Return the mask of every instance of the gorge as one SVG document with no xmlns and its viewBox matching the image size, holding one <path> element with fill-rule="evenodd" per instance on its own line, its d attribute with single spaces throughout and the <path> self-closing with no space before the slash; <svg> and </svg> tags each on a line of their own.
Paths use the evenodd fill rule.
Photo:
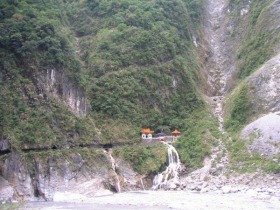
<svg viewBox="0 0 280 210">
<path fill-rule="evenodd" d="M 250 193 L 259 198 L 280 200 L 280 158 L 279 154 L 280 138 L 279 130 L 280 92 L 280 0 L 173 0 L 140 1 L 136 0 L 37 1 L 22 0 L 18 1 L 3 0 L 0 4 L 0 98 L 0 201 L 51 201 L 71 194 L 80 195 L 85 199 L 113 193 L 152 189 L 223 193 Z M 182 136 L 173 145 L 157 143 L 153 145 L 146 145 L 139 136 L 140 129 L 148 127 L 156 131 L 170 133 L 174 128 L 183 131 Z"/>
</svg>

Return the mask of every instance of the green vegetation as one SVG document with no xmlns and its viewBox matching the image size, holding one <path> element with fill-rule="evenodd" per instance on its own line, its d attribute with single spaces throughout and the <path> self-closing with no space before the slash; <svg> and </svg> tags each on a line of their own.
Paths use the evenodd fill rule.
<svg viewBox="0 0 280 210">
<path fill-rule="evenodd" d="M 242 48 L 238 54 L 238 58 L 241 62 L 240 69 L 240 78 L 244 78 L 248 76 L 252 73 L 259 67 L 267 61 L 271 56 L 273 52 L 273 47 L 274 42 L 271 42 L 269 34 L 263 33 L 257 36 L 253 35 L 245 41 Z"/>
<path fill-rule="evenodd" d="M 136 146 L 131 147 L 115 148 L 114 153 L 117 157 L 121 157 L 130 162 L 132 166 L 135 171 L 141 174 L 149 174 L 158 172 L 163 170 L 163 168 L 167 162 L 167 150 L 165 146 L 161 145 L 153 146 L 149 147 L 141 145 Z"/>
<path fill-rule="evenodd" d="M 244 140 L 240 139 L 238 135 L 235 135 L 231 133 L 232 140 L 228 141 L 226 141 L 228 150 L 231 156 L 231 166 L 234 171 L 242 173 L 251 172 L 255 172 L 257 169 L 262 170 L 269 173 L 274 173 L 276 174 L 280 172 L 280 169 L 279 162 L 275 161 L 270 158 L 264 157 L 257 153 L 254 153 L 250 154 L 247 149 L 247 142 Z M 279 156 L 274 158 L 278 160 L 279 160 Z M 227 137 L 227 139 L 231 139 L 229 138 Z"/>
<path fill-rule="evenodd" d="M 248 20 L 248 32 L 246 36 L 242 40 L 242 44 L 240 49 L 237 55 L 239 62 L 238 69 L 239 67 L 239 77 L 243 79 L 247 77 L 268 60 L 275 52 L 276 43 L 280 42 L 280 35 L 276 28 L 272 30 L 267 27 L 267 22 L 263 19 L 269 20 L 272 15 L 269 11 L 273 1 L 254 0 L 250 5 L 249 15 Z M 235 14 L 232 18 L 237 18 L 240 14 L 240 10 L 247 4 L 243 1 L 237 0 L 231 0 L 230 3 L 232 8 L 235 8 Z M 275 25 L 278 23 L 270 22 L 269 25 Z"/>
<path fill-rule="evenodd" d="M 177 124 L 175 125 L 180 125 L 183 132 L 182 137 L 178 139 L 174 145 L 178 152 L 181 160 L 187 167 L 189 171 L 200 167 L 205 156 L 210 154 L 210 150 L 214 138 L 219 138 L 219 132 L 217 129 L 217 122 L 210 112 L 204 109 L 200 109 L 202 110 L 197 110 L 188 115 L 185 120 L 178 122 L 173 122 Z M 114 154 L 119 157 L 123 157 L 123 158 L 131 163 L 135 171 L 139 172 L 140 174 L 145 173 L 154 173 L 158 171 L 162 171 L 166 165 L 168 160 L 167 157 L 167 148 L 163 145 L 159 144 L 159 145 L 150 146 L 146 147 L 142 145 L 130 147 L 118 148 L 114 150 Z M 168 131 L 168 127 L 162 127 L 163 131 Z"/>
<path fill-rule="evenodd" d="M 46 161 L 50 157 L 71 160 L 69 153 L 79 153 L 91 163 L 106 161 L 100 152 L 95 153 L 87 149 L 64 150 L 63 148 L 89 144 L 130 142 L 139 143 L 139 130 L 143 127 L 149 127 L 156 131 L 170 131 L 176 128 L 183 131 L 183 136 L 175 145 L 183 162 L 190 170 L 199 167 L 203 159 L 209 153 L 213 138 L 218 138 L 217 123 L 209 113 L 198 90 L 198 85 L 201 81 L 199 72 L 200 66 L 199 54 L 192 41 L 193 32 L 200 27 L 203 4 L 203 0 L 100 0 L 62 1 L 46 0 L 42 1 L 22 0 L 1 0 L 0 7 L 0 138 L 9 139 L 13 149 L 34 148 L 59 148 L 60 150 L 36 154 L 31 153 L 25 157 L 31 160 L 35 157 L 41 161 Z M 269 31 L 263 21 L 268 12 L 271 1 L 256 0 L 251 3 L 248 19 L 248 32 L 244 37 L 240 37 L 242 44 L 237 54 L 238 59 L 239 78 L 245 78 L 251 74 L 262 64 L 273 55 L 275 46 L 280 40 L 279 31 Z M 63 99 L 57 100 L 43 85 L 46 71 L 54 69 L 83 91 L 91 106 L 86 117 L 78 117 L 63 103 Z M 115 154 L 130 162 L 138 173 L 154 173 L 162 169 L 166 162 L 166 147 L 155 147 L 139 146 L 121 148 L 115 149 Z M 229 104 L 230 110 L 225 126 L 230 133 L 238 133 L 254 113 L 251 107 L 249 87 L 243 85 L 233 97 Z M 233 140 L 231 148 L 233 159 L 237 164 L 241 157 L 249 162 L 253 159 L 262 164 L 263 158 L 258 156 L 244 157 L 245 146 L 240 140 Z M 236 18 L 245 2 L 240 0 L 230 0 L 231 7 L 237 8 L 231 18 Z M 266 169 L 274 172 L 280 171 L 278 166 L 272 161 Z M 58 88 L 63 84 L 55 84 Z"/>
<path fill-rule="evenodd" d="M 76 74 L 79 70 L 79 64 L 74 55 L 69 38 L 69 32 L 65 28 L 64 23 L 66 19 L 60 4 L 55 4 L 51 1 L 34 2 L 30 1 L 11 1 L 5 0 L 0 3 L 1 12 L 0 35 L 1 49 L 0 53 L 1 59 L 1 66 L 3 69 L 3 79 L 7 79 L 11 77 L 21 75 L 25 77 L 28 76 L 30 80 L 35 79 L 39 72 L 49 68 L 66 68 L 69 73 Z"/>
<path fill-rule="evenodd" d="M 269 173 L 279 173 L 280 170 L 278 161 L 273 161 L 273 159 L 277 159 L 277 157 L 273 158 L 269 158 L 261 155 L 255 152 L 248 152 L 248 145 L 252 143 L 252 142 L 240 138 L 240 133 L 244 126 L 247 125 L 255 114 L 254 106 L 251 102 L 250 95 L 250 90 L 248 86 L 244 84 L 241 84 L 232 95 L 232 99 L 230 101 L 226 101 L 230 110 L 228 118 L 225 122 L 225 126 L 230 136 L 224 136 L 226 145 L 230 155 L 231 164 L 232 170 L 238 172 L 243 173 L 250 172 L 254 172 L 258 169 L 263 170 Z M 252 136 L 253 139 L 256 136 Z"/>
<path fill-rule="evenodd" d="M 257 154 L 250 154 L 247 148 L 248 142 L 240 138 L 240 132 L 243 127 L 248 123 L 254 112 L 253 107 L 250 100 L 249 88 L 246 84 L 242 84 L 230 95 L 230 99 L 227 100 L 228 114 L 227 118 L 224 125 L 228 132 L 228 135 L 225 134 L 224 137 L 227 148 L 230 155 L 231 165 L 232 169 L 237 172 L 243 173 L 256 171 L 257 167 L 258 168 L 266 169 L 264 167 L 266 163 L 266 159 Z"/>
<path fill-rule="evenodd" d="M 231 109 L 229 116 L 225 123 L 225 128 L 229 130 L 230 131 L 238 131 L 247 123 L 254 112 L 252 105 L 250 101 L 249 87 L 246 85 L 242 85 L 236 94 L 234 94 L 232 98 L 233 98 L 231 102 L 227 102 Z"/>
<path fill-rule="evenodd" d="M 182 137 L 178 139 L 174 146 L 175 146 L 180 156 L 182 162 L 186 165 L 188 170 L 190 171 L 197 168 L 202 166 L 202 162 L 205 156 L 210 154 L 212 143 L 214 138 L 219 138 L 219 132 L 217 129 L 217 122 L 215 118 L 208 112 L 204 110 L 200 110 L 193 113 L 188 117 L 186 121 L 184 121 L 186 125 L 186 129 L 183 133 Z"/>
<path fill-rule="evenodd" d="M 81 57 L 86 65 L 87 73 L 83 75 L 87 85 L 86 88 L 89 92 L 92 110 L 106 125 L 106 118 L 130 121 L 139 128 L 140 126 L 147 127 L 153 127 L 157 130 L 158 126 L 170 126 L 173 122 L 185 119 L 186 115 L 202 105 L 202 101 L 197 93 L 195 84 L 198 79 L 198 68 L 195 51 L 190 36 L 190 30 L 194 26 L 192 22 L 193 16 L 189 14 L 188 7 L 199 7 L 199 1 L 147 1 L 130 0 L 116 1 L 87 1 L 80 6 L 85 10 L 78 10 L 78 16 L 72 23 L 79 38 L 83 53 Z"/>
<path fill-rule="evenodd" d="M 103 149 L 79 148 L 74 148 L 70 149 L 64 149 L 49 151 L 35 152 L 31 152 L 22 154 L 22 158 L 25 162 L 30 173 L 31 177 L 39 172 L 35 170 L 40 170 L 40 173 L 44 174 L 48 174 L 49 166 L 50 162 L 54 168 L 58 171 L 63 170 L 63 166 L 67 165 L 70 171 L 74 171 L 81 170 L 86 168 L 88 173 L 93 174 L 102 168 L 107 169 L 111 167 L 111 165 L 108 160 L 103 151 Z M 38 169 L 38 165 L 42 166 Z"/>
<path fill-rule="evenodd" d="M 274 7 L 276 6 L 272 0 L 267 1 L 259 0 L 251 1 L 248 14 L 241 17 L 240 14 L 240 10 L 248 6 L 248 1 L 235 0 L 231 0 L 230 5 L 232 13 L 231 19 L 232 17 L 238 23 L 237 28 L 238 33 L 233 34 L 241 41 L 237 54 L 238 62 L 237 68 L 239 69 L 238 76 L 243 82 L 237 86 L 232 94 L 230 95 L 226 105 L 227 109 L 227 119 L 225 122 L 225 127 L 230 135 L 232 140 L 227 140 L 227 148 L 230 153 L 232 166 L 235 171 L 246 172 L 256 171 L 258 168 L 268 172 L 279 173 L 279 163 L 255 153 L 249 154 L 247 147 L 251 143 L 240 138 L 240 132 L 244 126 L 250 122 L 256 114 L 256 111 L 260 112 L 260 110 L 256 110 L 255 106 L 252 102 L 252 97 L 250 94 L 250 87 L 244 83 L 246 78 L 251 75 L 263 64 L 269 60 L 277 51 L 277 44 L 280 40 L 280 34 L 277 26 L 278 24 L 276 13 L 272 12 Z"/>
<path fill-rule="evenodd" d="M 189 130 L 187 135 L 195 135 L 199 138 L 186 119 L 195 117 L 198 111 L 204 108 L 203 101 L 197 90 L 197 84 L 199 80 L 197 53 L 191 39 L 192 30 L 199 26 L 202 8 L 202 0 L 165 0 L 149 1 L 127 0 L 45 1 L 35 1 L 25 0 L 17 1 L 3 0 L 0 4 L 0 66 L 2 70 L 0 74 L 0 126 L 1 138 L 8 138 L 13 148 L 17 149 L 28 148 L 61 148 L 57 153 L 67 147 L 96 143 L 138 142 L 140 127 L 150 127 L 156 131 L 178 129 Z M 54 69 L 66 77 L 75 85 L 83 88 L 91 106 L 87 117 L 81 118 L 74 115 L 64 103 L 51 96 L 42 83 L 43 79 L 49 69 Z M 140 146 L 127 149 L 123 157 L 132 163 L 140 173 L 155 172 L 166 163 L 166 149 L 161 147 L 145 148 Z M 204 143 L 199 143 L 198 153 L 202 148 Z M 185 152 L 181 143 L 181 154 Z M 202 154 L 197 160 L 201 160 Z M 191 156 L 186 163 L 192 159 Z"/>
<path fill-rule="evenodd" d="M 0 209 L 3 210 L 16 210 L 21 209 L 24 205 L 24 203 L 20 202 L 22 203 L 9 204 L 11 203 L 4 204 L 0 204 Z"/>
<path fill-rule="evenodd" d="M 195 110 L 202 107 L 202 100 L 197 92 L 195 84 L 198 80 L 198 66 L 196 62 L 196 53 L 190 37 L 190 31 L 196 25 L 191 21 L 198 22 L 202 3 L 197 0 L 186 1 L 178 0 L 170 2 L 165 0 L 153 1 L 124 0 L 120 1 L 71 1 L 54 3 L 54 1 L 1 1 L 1 28 L 0 32 L 1 48 L 1 66 L 3 70 L 1 74 L 1 102 L 0 123 L 3 136 L 8 137 L 17 148 L 30 144 L 42 147 L 49 147 L 53 145 L 62 146 L 81 139 L 86 143 L 100 139 L 107 141 L 129 140 L 138 136 L 137 130 L 144 125 L 156 128 L 164 126 L 179 127 L 176 123 L 184 119 Z M 87 97 L 91 102 L 92 112 L 87 119 L 79 119 L 70 113 L 64 105 L 56 102 L 47 97 L 38 80 L 48 69 L 55 69 L 61 71 L 75 83 L 85 88 Z M 122 132 L 108 126 L 126 125 L 131 132 L 128 139 L 126 131 L 122 136 Z M 75 36 L 79 38 L 81 54 L 75 53 Z M 99 136 L 95 137 L 96 126 L 107 129 Z M 35 122 L 39 117 L 41 122 Z"/>
<path fill-rule="evenodd" d="M 60 4 L 56 4 L 52 1 L 42 1 L 38 2 L 30 1 L 1 1 L 0 5 L 1 11 L 0 20 L 0 66 L 1 70 L 0 79 L 0 95 L 1 99 L 0 106 L 0 129 L 1 137 L 8 138 L 15 149 L 32 147 L 38 148 L 62 147 L 70 144 L 76 144 L 78 134 L 80 142 L 88 142 L 93 140 L 95 136 L 95 132 L 92 128 L 92 123 L 87 119 L 79 119 L 75 116 L 61 103 L 48 97 L 39 82 L 38 82 L 48 69 L 64 69 L 65 74 L 74 81 L 79 82 L 80 65 L 73 52 L 70 40 L 70 31 L 66 27 L 67 19 Z"/>
<path fill-rule="evenodd" d="M 56 147 L 60 148 L 67 145 L 69 146 L 78 145 L 77 140 L 81 144 L 91 143 L 94 140 L 98 140 L 94 129 L 95 125 L 90 119 L 89 117 L 81 119 L 72 114 L 63 104 L 38 97 L 35 92 L 29 90 L 28 93 L 29 98 L 22 97 L 22 90 L 18 90 L 17 84 L 11 84 L 9 87 L 6 83 L 6 86 L 2 88 L 0 93 L 1 99 L 0 105 L 2 110 L 1 115 L 1 127 L 2 135 L 6 136 L 11 142 L 13 147 L 17 149 L 24 148 L 47 148 Z M 27 85 L 23 88 L 33 87 L 32 85 L 28 86 Z M 22 84 L 18 87 L 23 87 Z"/>
</svg>

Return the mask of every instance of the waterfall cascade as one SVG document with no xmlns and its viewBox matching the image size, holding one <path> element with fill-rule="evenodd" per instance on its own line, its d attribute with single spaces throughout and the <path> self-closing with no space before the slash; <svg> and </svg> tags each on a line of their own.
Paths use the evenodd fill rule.
<svg viewBox="0 0 280 210">
<path fill-rule="evenodd" d="M 105 153 L 108 155 L 110 163 L 111 163 L 111 168 L 113 173 L 113 177 L 112 177 L 113 179 L 115 188 L 118 193 L 122 192 L 121 191 L 120 182 L 119 176 L 116 171 L 116 166 L 115 159 L 112 157 L 111 152 L 108 152 L 104 150 L 104 154 Z"/>
<path fill-rule="evenodd" d="M 181 168 L 181 165 L 178 153 L 175 148 L 171 145 L 165 142 L 161 142 L 166 145 L 168 149 L 168 158 L 169 164 L 165 170 L 161 173 L 155 176 L 153 180 L 153 185 L 152 189 L 160 189 L 164 186 L 170 185 L 171 184 L 175 185 L 179 184 L 179 178 L 178 174 Z"/>
<path fill-rule="evenodd" d="M 140 177 L 141 186 L 142 184 L 142 188 L 145 192 L 145 188 L 143 183 L 143 179 L 141 178 Z"/>
</svg>

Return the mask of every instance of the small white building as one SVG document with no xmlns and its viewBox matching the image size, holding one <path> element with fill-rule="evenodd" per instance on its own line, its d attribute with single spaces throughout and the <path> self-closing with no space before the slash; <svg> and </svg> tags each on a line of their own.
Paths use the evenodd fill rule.
<svg viewBox="0 0 280 210">
<path fill-rule="evenodd" d="M 140 134 L 141 134 L 141 138 L 144 139 L 152 139 L 153 137 L 153 135 L 154 131 L 153 131 L 149 128 L 143 128 L 145 129 L 141 129 Z"/>
</svg>

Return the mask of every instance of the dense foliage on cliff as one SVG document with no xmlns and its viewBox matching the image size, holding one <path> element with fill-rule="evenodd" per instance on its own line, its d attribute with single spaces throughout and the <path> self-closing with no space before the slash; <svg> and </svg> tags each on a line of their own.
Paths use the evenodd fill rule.
<svg viewBox="0 0 280 210">
<path fill-rule="evenodd" d="M 115 1 L 95 1 L 87 0 L 85 4 L 72 6 L 69 10 L 69 14 L 77 9 L 76 15 L 69 19 L 74 28 L 75 33 L 79 40 L 79 45 L 82 50 L 80 55 L 87 72 L 84 76 L 83 80 L 89 95 L 93 112 L 99 125 L 103 123 L 103 128 L 107 128 L 109 134 L 112 126 L 120 128 L 116 132 L 121 132 L 123 127 L 128 127 L 122 123 L 112 125 L 110 120 L 121 122 L 132 122 L 131 129 L 135 128 L 139 131 L 141 127 L 150 127 L 156 131 L 164 131 L 168 133 L 171 129 L 178 128 L 185 132 L 186 137 L 178 142 L 177 147 L 184 163 L 194 168 L 198 166 L 203 158 L 209 151 L 209 144 L 210 138 L 206 138 L 206 130 L 212 129 L 215 125 L 206 119 L 212 118 L 207 112 L 197 89 L 199 82 L 199 71 L 197 51 L 192 41 L 192 32 L 199 24 L 202 7 L 202 0 L 180 0 L 170 1 L 166 0 L 150 1 L 127 0 Z M 149 172 L 154 165 L 149 162 L 151 154 L 148 150 L 142 154 L 150 154 L 144 157 L 138 153 L 141 149 L 132 151 L 128 154 L 125 150 L 125 158 L 132 162 L 136 170 L 143 173 L 147 168 Z M 199 121 L 193 120 L 199 116 L 204 119 Z M 154 160 L 160 159 L 154 156 Z"/>
<path fill-rule="evenodd" d="M 206 148 L 203 139 L 205 132 L 209 127 L 206 121 L 199 130 L 194 131 L 194 125 L 186 120 L 193 117 L 193 113 L 201 113 L 206 114 L 203 101 L 197 90 L 199 79 L 198 55 L 192 40 L 193 30 L 199 26 L 202 4 L 202 0 L 159 0 L 155 1 L 125 0 L 114 0 L 60 1 L 46 0 L 42 1 L 20 0 L 5 0 L 0 2 L 0 62 L 1 70 L 0 77 L 1 81 L 0 122 L 1 138 L 8 138 L 14 148 L 28 148 L 33 147 L 54 148 L 103 142 L 103 143 L 135 140 L 139 138 L 138 132 L 141 127 L 150 127 L 158 132 L 163 129 L 167 132 L 177 127 L 183 131 L 188 130 L 188 135 L 193 132 L 196 140 L 191 143 L 185 138 L 179 145 L 182 153 L 188 152 L 183 148 L 187 146 L 191 152 L 194 147 L 198 153 Z M 83 88 L 91 106 L 87 118 L 76 117 L 63 102 L 63 97 L 60 101 L 52 97 L 38 81 L 51 69 L 61 72 L 76 85 Z M 138 163 L 144 166 L 153 154 L 147 149 L 147 158 L 141 159 Z M 132 151 L 125 157 L 132 162 L 135 152 Z M 148 170 L 156 171 L 162 164 L 157 164 Z M 206 152 L 202 152 L 196 159 L 201 160 Z M 188 157 L 184 162 L 189 163 L 192 157 Z M 139 171 L 144 172 L 143 166 Z"/>
<path fill-rule="evenodd" d="M 78 82 L 81 69 L 78 61 L 75 56 L 69 37 L 69 30 L 66 26 L 66 18 L 60 4 L 56 4 L 52 1 L 0 1 L 0 66 L 1 70 L 0 75 L 0 99 L 0 138 L 8 138 L 13 148 L 21 148 L 27 145 L 34 147 L 47 147 L 67 145 L 73 143 L 75 132 L 80 134 L 80 140 L 94 137 L 94 132 L 86 128 L 89 126 L 85 119 L 78 119 L 60 103 L 47 97 L 44 91 L 38 83 L 38 78 L 43 75 L 47 69 L 65 69 L 65 74 Z"/>
<path fill-rule="evenodd" d="M 250 2 L 251 1 L 230 0 L 230 8 L 232 13 L 231 17 L 235 23 L 235 30 L 232 34 L 232 37 L 239 41 L 238 49 L 236 49 L 237 63 L 237 73 L 240 80 L 244 80 L 251 75 L 279 51 L 280 35 L 278 19 L 280 18 L 279 7 L 275 2 L 271 0 L 267 1 L 257 0 Z M 255 112 L 255 106 L 251 98 L 255 96 L 250 96 L 250 85 L 244 85 L 241 81 L 231 95 L 231 100 L 228 100 L 227 108 L 229 111 L 227 120 L 225 126 L 229 131 L 236 132 L 240 131 L 246 123 L 250 122 L 255 114 L 260 114 Z M 241 12 L 245 7 L 247 12 L 241 19 Z"/>
<path fill-rule="evenodd" d="M 197 72 L 198 68 L 195 59 L 195 53 L 191 39 L 192 20 L 198 21 L 201 1 L 139 1 L 135 0 L 111 1 L 89 1 L 84 2 L 74 1 L 60 1 L 56 4 L 52 1 L 1 1 L 1 65 L 3 69 L 1 80 L 7 85 L 12 77 L 12 83 L 21 82 L 21 76 L 26 83 L 30 83 L 36 86 L 36 78 L 44 71 L 51 68 L 62 69 L 77 82 L 82 84 L 88 90 L 93 112 L 116 119 L 123 119 L 135 122 L 140 126 L 151 126 L 155 128 L 162 126 L 180 127 L 177 120 L 186 118 L 186 114 L 203 105 L 197 93 L 194 81 L 198 80 Z M 81 58 L 75 54 L 75 44 L 78 44 L 81 51 Z M 79 43 L 74 43 L 76 35 L 80 39 Z M 82 68 L 86 69 L 81 75 Z"/>
<path fill-rule="evenodd" d="M 249 149 L 253 142 L 260 147 L 268 149 L 261 143 L 257 143 L 258 135 L 254 136 L 252 132 L 250 136 L 250 140 L 246 140 L 240 133 L 244 127 L 250 123 L 255 121 L 261 116 L 277 110 L 276 105 L 272 108 L 265 103 L 262 104 L 258 101 L 265 99 L 273 89 L 267 88 L 262 96 L 255 93 L 264 91 L 264 87 L 260 83 L 270 84 L 268 79 L 262 73 L 258 75 L 262 68 L 262 65 L 269 62 L 275 55 L 279 54 L 280 33 L 279 26 L 280 11 L 279 2 L 271 0 L 264 1 L 260 0 L 249 1 L 231 0 L 230 2 L 231 18 L 234 23 L 235 28 L 232 34 L 232 38 L 238 42 L 237 47 L 235 50 L 237 59 L 237 75 L 241 82 L 236 82 L 236 86 L 228 96 L 226 104 L 226 117 L 225 126 L 231 138 L 227 137 L 227 147 L 231 157 L 231 165 L 234 171 L 250 172 L 261 169 L 268 172 L 279 173 L 279 162 L 273 160 L 277 159 L 278 155 L 271 159 L 261 153 Z M 256 76 L 259 82 L 254 85 L 249 80 Z M 272 101 L 278 104 L 277 96 Z M 275 63 L 273 68 L 276 69 L 279 64 Z M 269 72 L 270 67 L 266 67 L 265 71 Z M 261 125 L 257 130 L 262 133 Z M 268 129 L 273 131 L 273 128 Z"/>
<path fill-rule="evenodd" d="M 188 113 L 203 105 L 197 93 L 195 83 L 199 79 L 197 74 L 198 68 L 195 58 L 196 56 L 191 38 L 191 30 L 194 26 L 191 15 L 188 11 L 188 5 L 194 7 L 194 5 L 189 3 L 198 1 L 140 1 L 136 0 L 108 1 L 87 1 L 83 4 L 74 6 L 79 8 L 75 17 L 69 19 L 74 27 L 75 32 L 79 39 L 80 46 L 82 50 L 81 57 L 87 69 L 87 74 L 83 77 L 89 92 L 93 112 L 104 117 L 108 116 L 115 119 L 123 119 L 131 121 L 140 126 L 151 126 L 156 129 L 160 126 L 166 126 L 177 127 L 179 119 L 184 119 Z"/>
<path fill-rule="evenodd" d="M 279 12 L 277 12 L 277 4 L 273 4 L 272 0 L 267 1 L 259 0 L 255 0 L 251 2 L 235 0 L 231 0 L 230 3 L 231 9 L 232 7 L 233 18 L 240 16 L 240 11 L 248 6 L 245 5 L 250 5 L 248 10 L 248 14 L 244 18 L 244 19 L 237 22 L 242 28 L 248 28 L 248 32 L 243 29 L 241 34 L 242 38 L 242 44 L 237 54 L 238 60 L 239 77 L 244 78 L 248 76 L 264 63 L 277 51 L 277 44 L 280 40 L 280 35 L 279 30 L 277 27 L 278 21 Z"/>
</svg>

